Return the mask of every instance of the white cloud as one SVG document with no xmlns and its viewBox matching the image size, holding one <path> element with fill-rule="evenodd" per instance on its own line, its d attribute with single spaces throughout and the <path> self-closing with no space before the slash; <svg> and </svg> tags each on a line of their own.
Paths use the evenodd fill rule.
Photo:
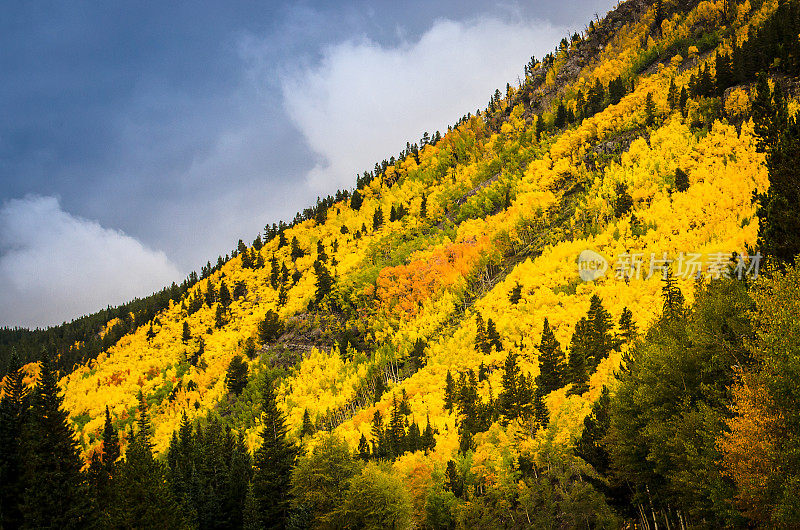
<svg viewBox="0 0 800 530">
<path fill-rule="evenodd" d="M 180 272 L 163 252 L 150 249 L 120 231 L 104 228 L 96 222 L 72 216 L 61 209 L 58 199 L 53 197 L 29 196 L 23 199 L 11 200 L 0 206 L 0 313 L 0 325 L 43 326 L 54 324 L 150 293 L 181 278 Z"/>
<path fill-rule="evenodd" d="M 424 132 L 444 131 L 464 114 L 485 107 L 494 90 L 515 82 L 532 55 L 540 57 L 557 43 L 566 30 L 544 22 L 511 23 L 495 19 L 482 19 L 469 22 L 438 21 L 415 42 L 403 42 L 396 47 L 385 47 L 366 39 L 344 42 L 327 48 L 320 63 L 288 74 L 282 80 L 284 104 L 288 114 L 321 160 L 308 174 L 308 183 L 317 190 L 353 186 L 355 174 L 371 168 L 374 163 L 400 151 L 407 141 L 416 142 Z"/>
</svg>

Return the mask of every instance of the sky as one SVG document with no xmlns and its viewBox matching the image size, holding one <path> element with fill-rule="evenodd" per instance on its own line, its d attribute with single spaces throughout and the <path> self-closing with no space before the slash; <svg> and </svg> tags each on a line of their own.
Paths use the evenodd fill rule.
<svg viewBox="0 0 800 530">
<path fill-rule="evenodd" d="M 494 89 L 516 83 L 531 56 L 542 57 L 564 36 L 581 31 L 592 17 L 604 15 L 616 2 L 608 0 L 501 2 L 462 0 L 326 2 L 322 1 L 138 2 L 29 2 L 10 0 L 0 7 L 0 326 L 45 327 L 153 292 L 229 252 L 240 238 L 250 243 L 266 224 L 288 219 L 321 196 L 354 186 L 355 176 L 421 138 L 423 132 L 444 131 L 466 113 L 485 107 Z"/>
</svg>

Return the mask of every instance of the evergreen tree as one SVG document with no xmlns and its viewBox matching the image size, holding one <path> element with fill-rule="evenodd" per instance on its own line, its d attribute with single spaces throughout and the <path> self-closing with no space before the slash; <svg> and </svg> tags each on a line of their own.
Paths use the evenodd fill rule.
<svg viewBox="0 0 800 530">
<path fill-rule="evenodd" d="M 456 463 L 452 460 L 449 460 L 446 467 L 445 477 L 447 488 L 458 498 L 463 498 L 464 492 L 464 486 L 463 481 L 456 467 Z"/>
<path fill-rule="evenodd" d="M 216 306 L 215 313 L 215 327 L 220 328 L 224 326 L 227 322 L 225 308 L 221 303 Z"/>
<path fill-rule="evenodd" d="M 300 436 L 303 437 L 313 435 L 316 431 L 314 424 L 311 420 L 309 412 L 307 408 L 304 410 L 303 421 Z"/>
<path fill-rule="evenodd" d="M 388 443 L 389 454 L 392 458 L 403 454 L 405 450 L 405 439 L 406 435 L 401 412 L 395 395 L 393 393 L 392 398 L 392 409 L 389 423 L 387 427 L 387 432 L 386 439 Z"/>
<path fill-rule="evenodd" d="M 257 329 L 259 341 L 263 344 L 267 344 L 277 339 L 284 332 L 284 327 L 277 313 L 272 310 L 268 310 L 264 319 L 259 324 Z"/>
<path fill-rule="evenodd" d="M 517 355 L 512 352 L 508 352 L 505 362 L 501 381 L 503 389 L 498 397 L 497 404 L 499 414 L 504 418 L 505 422 L 521 417 L 523 404 L 521 397 L 520 386 L 524 385 L 525 381 L 517 362 Z"/>
<path fill-rule="evenodd" d="M 594 371 L 599 363 L 608 356 L 615 346 L 615 342 L 613 334 L 613 325 L 611 316 L 606 309 L 602 306 L 602 302 L 598 295 L 594 294 L 590 300 L 590 307 L 587 313 L 587 319 L 589 323 L 588 338 L 588 347 L 586 351 L 587 370 Z"/>
<path fill-rule="evenodd" d="M 677 319 L 682 317 L 684 313 L 684 298 L 678 286 L 670 267 L 662 279 L 663 283 L 662 287 L 663 309 L 662 318 L 669 320 Z"/>
<path fill-rule="evenodd" d="M 79 449 L 69 422 L 68 412 L 63 409 L 63 398 L 60 394 L 56 374 L 51 367 L 49 358 L 46 353 L 42 358 L 39 379 L 31 395 L 31 409 L 28 421 L 24 427 L 21 447 L 24 465 L 21 479 L 22 503 L 21 509 L 25 528 L 81 528 L 89 523 L 88 517 L 87 484 L 81 471 L 82 465 Z"/>
<path fill-rule="evenodd" d="M 334 280 L 325 266 L 320 261 L 314 261 L 314 270 L 316 277 L 315 285 L 316 289 L 314 302 L 319 303 L 329 294 L 330 294 L 333 286 Z"/>
<path fill-rule="evenodd" d="M 373 215 L 373 229 L 376 230 L 381 226 L 382 226 L 384 222 L 384 218 L 382 210 L 380 206 L 378 206 L 375 211 Z"/>
<path fill-rule="evenodd" d="M 225 380 L 226 388 L 228 392 L 238 396 L 247 385 L 249 369 L 247 364 L 243 359 L 241 355 L 235 354 L 231 360 L 227 369 Z"/>
<path fill-rule="evenodd" d="M 624 183 L 616 183 L 615 189 L 616 197 L 614 201 L 614 213 L 615 217 L 619 218 L 630 212 L 633 206 L 633 200 L 628 191 L 627 185 Z"/>
<path fill-rule="evenodd" d="M 476 317 L 476 327 L 475 346 L 476 350 L 486 355 L 490 352 L 490 346 L 486 334 L 486 330 L 484 322 L 481 314 L 477 312 Z"/>
<path fill-rule="evenodd" d="M 679 168 L 676 168 L 675 175 L 675 189 L 679 192 L 683 192 L 689 189 L 690 184 L 689 181 L 688 176 L 684 171 Z"/>
<path fill-rule="evenodd" d="M 459 452 L 464 453 L 474 448 L 473 436 L 478 431 L 479 413 L 478 409 L 479 401 L 474 374 L 473 372 L 468 380 L 462 372 L 460 379 L 458 398 L 458 410 L 460 419 L 458 427 L 459 437 Z"/>
<path fill-rule="evenodd" d="M 248 250 L 245 246 L 243 250 L 238 253 L 241 257 L 241 265 L 243 269 L 253 268 L 253 260 Z M 244 246 L 240 239 L 240 246 Z"/>
<path fill-rule="evenodd" d="M 495 324 L 491 318 L 487 319 L 486 332 L 486 345 L 490 351 L 493 346 L 497 352 L 503 351 L 503 347 L 500 338 L 500 336 L 496 329 Z"/>
<path fill-rule="evenodd" d="M 769 189 L 757 196 L 759 225 L 758 246 L 766 255 L 775 259 L 781 264 L 792 264 L 800 251 L 800 222 L 796 213 L 800 208 L 800 178 L 798 174 L 796 161 L 800 158 L 800 124 L 797 117 L 788 118 L 787 104 L 779 83 L 775 83 L 775 88 L 771 95 L 764 75 L 760 75 L 756 88 L 756 96 L 753 103 L 753 114 L 759 141 L 759 150 L 766 153 L 769 182 Z"/>
<path fill-rule="evenodd" d="M 350 208 L 356 211 L 360 210 L 361 206 L 363 202 L 363 199 L 361 195 L 358 190 L 355 190 L 351 196 L 350 203 Z"/>
<path fill-rule="evenodd" d="M 429 451 L 435 448 L 436 440 L 435 441 L 434 431 L 430 423 L 430 419 L 428 414 L 426 426 L 422 433 L 421 442 L 422 449 L 427 453 Z"/>
<path fill-rule="evenodd" d="M 416 368 L 421 368 L 425 366 L 425 351 L 427 344 L 425 340 L 420 337 L 415 341 L 414 345 L 410 354 L 411 359 L 415 364 Z"/>
<path fill-rule="evenodd" d="M 539 352 L 539 362 L 540 372 L 535 381 L 537 387 L 545 395 L 560 388 L 566 384 L 566 364 L 564 354 L 549 325 L 548 319 L 545 318 L 541 341 L 538 347 Z"/>
<path fill-rule="evenodd" d="M 621 341 L 624 343 L 631 343 L 637 334 L 637 330 L 635 322 L 633 320 L 632 312 L 626 307 L 624 307 L 619 321 L 620 335 Z"/>
<path fill-rule="evenodd" d="M 510 292 L 509 298 L 509 302 L 513 305 L 515 305 L 521 300 L 522 286 L 521 284 L 517 282 Z"/>
<path fill-rule="evenodd" d="M 260 512 L 253 491 L 252 482 L 248 486 L 247 494 L 245 500 L 243 514 L 243 530 L 262 530 L 264 527 Z"/>
<path fill-rule="evenodd" d="M 452 413 L 455 400 L 455 382 L 449 369 L 447 372 L 445 383 L 445 408 L 448 413 Z"/>
<path fill-rule="evenodd" d="M 182 332 L 182 342 L 186 345 L 191 338 L 191 331 L 189 325 L 187 321 L 183 321 Z"/>
<path fill-rule="evenodd" d="M 324 245 L 320 239 L 318 242 L 317 240 L 317 260 L 323 263 L 327 262 L 328 261 L 328 257 L 325 251 L 325 249 Z"/>
<path fill-rule="evenodd" d="M 546 427 L 549 422 L 549 412 L 545 403 L 544 402 L 541 390 L 537 388 L 534 394 L 533 405 L 533 409 L 535 421 L 542 427 Z"/>
<path fill-rule="evenodd" d="M 288 520 L 291 498 L 289 494 L 291 475 L 297 454 L 296 448 L 288 441 L 285 417 L 278 407 L 273 384 L 270 379 L 266 379 L 262 396 L 263 417 L 262 417 L 261 444 L 254 457 L 253 493 L 265 526 L 269 528 L 285 528 Z"/>
<path fill-rule="evenodd" d="M 373 416 L 371 429 L 372 441 L 372 453 L 375 458 L 386 458 L 388 455 L 385 438 L 385 435 L 383 427 L 383 419 L 381 414 L 377 409 Z"/>
<path fill-rule="evenodd" d="M 25 467 L 23 447 L 23 429 L 28 419 L 30 403 L 28 392 L 24 382 L 25 374 L 15 351 L 13 351 L 8 373 L 5 379 L 4 395 L 0 403 L 0 528 L 19 528 L 23 522 L 20 507 L 23 491 L 22 474 Z"/>
<path fill-rule="evenodd" d="M 109 509 L 101 526 L 112 528 L 154 528 L 158 527 L 171 528 L 180 528 L 186 525 L 175 498 L 167 484 L 164 467 L 153 458 L 149 418 L 147 416 L 147 407 L 140 392 L 139 418 L 136 420 L 140 430 L 134 433 L 132 427 L 128 437 L 129 441 L 124 461 L 120 463 L 117 475 L 114 480 L 113 495 Z"/>
<path fill-rule="evenodd" d="M 424 220 L 427 216 L 427 196 L 423 196 L 421 200 L 420 206 L 419 217 Z"/>
<path fill-rule="evenodd" d="M 290 255 L 293 261 L 295 261 L 299 258 L 304 257 L 305 253 L 300 247 L 296 236 L 291 239 L 291 246 Z"/>
<path fill-rule="evenodd" d="M 588 382 L 589 376 L 587 368 L 587 355 L 589 339 L 589 330 L 590 324 L 586 317 L 582 317 L 576 324 L 570 346 L 570 352 L 568 364 L 568 370 L 570 381 L 572 385 L 567 395 L 580 395 L 584 393 L 588 390 Z"/>
<path fill-rule="evenodd" d="M 668 92 L 667 100 L 670 108 L 670 110 L 674 110 L 678 105 L 678 99 L 679 95 L 677 87 L 674 78 L 671 78 L 669 87 Z"/>
<path fill-rule="evenodd" d="M 278 261 L 276 257 L 273 252 L 270 262 L 270 284 L 273 289 L 277 289 L 278 287 L 280 276 L 280 267 Z"/>
<path fill-rule="evenodd" d="M 366 436 L 362 433 L 359 441 L 358 450 L 358 454 L 360 459 L 364 461 L 369 460 L 371 455 L 369 445 L 367 441 Z"/>
<path fill-rule="evenodd" d="M 231 295 L 226 283 L 222 280 L 219 292 L 219 301 L 222 307 L 226 308 L 230 305 L 231 301 Z"/>
<path fill-rule="evenodd" d="M 281 307 L 285 306 L 287 302 L 288 298 L 288 293 L 284 285 L 282 284 L 281 284 L 278 295 L 278 306 Z"/>
<path fill-rule="evenodd" d="M 121 452 L 118 431 L 113 425 L 108 406 L 105 407 L 105 419 L 103 431 L 103 455 L 102 462 L 108 474 L 113 476 L 113 468 L 120 456 Z"/>
</svg>

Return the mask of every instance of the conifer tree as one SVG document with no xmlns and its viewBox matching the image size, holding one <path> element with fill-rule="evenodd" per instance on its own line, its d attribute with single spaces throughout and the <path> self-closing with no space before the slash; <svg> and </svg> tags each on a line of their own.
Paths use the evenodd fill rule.
<svg viewBox="0 0 800 530">
<path fill-rule="evenodd" d="M 299 258 L 304 257 L 305 253 L 300 247 L 296 236 L 291 239 L 291 246 L 290 255 L 293 261 L 295 261 Z"/>
<path fill-rule="evenodd" d="M 231 295 L 226 283 L 222 280 L 219 292 L 219 301 L 222 307 L 226 308 L 230 305 L 231 301 Z"/>
<path fill-rule="evenodd" d="M 450 371 L 448 369 L 445 381 L 445 408 L 448 413 L 452 413 L 455 400 L 455 382 Z"/>
<path fill-rule="evenodd" d="M 304 410 L 303 421 L 300 436 L 302 437 L 309 436 L 314 434 L 316 430 L 314 425 L 311 420 L 309 412 L 307 408 Z"/>
<path fill-rule="evenodd" d="M 23 486 L 21 480 L 24 467 L 23 438 L 23 429 L 28 419 L 30 404 L 28 392 L 24 382 L 24 372 L 15 351 L 13 351 L 8 374 L 5 379 L 4 395 L 0 403 L 0 528 L 19 528 L 22 524 L 22 514 L 20 510 L 20 504 L 22 500 Z"/>
<path fill-rule="evenodd" d="M 616 196 L 614 202 L 614 216 L 618 218 L 622 217 L 631 211 L 633 204 L 633 200 L 631 196 L 628 192 L 628 186 L 624 183 L 616 183 L 615 190 Z"/>
<path fill-rule="evenodd" d="M 251 256 L 246 246 L 243 251 L 240 252 L 242 268 L 246 269 L 253 268 L 253 261 Z M 241 239 L 240 242 L 241 244 Z"/>
<path fill-rule="evenodd" d="M 270 260 L 270 284 L 273 289 L 277 289 L 278 287 L 280 276 L 280 268 L 277 259 L 273 252 L 273 254 Z"/>
<path fill-rule="evenodd" d="M 669 87 L 668 91 L 667 100 L 671 111 L 674 111 L 678 105 L 678 99 L 679 95 L 677 87 L 674 78 L 671 78 Z"/>
<path fill-rule="evenodd" d="M 542 427 L 546 427 L 549 422 L 549 412 L 545 403 L 544 402 L 541 390 L 537 388 L 534 394 L 533 404 L 534 418 L 537 423 Z"/>
<path fill-rule="evenodd" d="M 689 181 L 688 176 L 684 171 L 679 168 L 676 168 L 675 175 L 675 189 L 679 192 L 683 192 L 689 189 L 690 184 Z"/>
<path fill-rule="evenodd" d="M 108 405 L 105 409 L 105 419 L 103 431 L 103 453 L 102 462 L 107 474 L 112 477 L 114 473 L 113 469 L 120 456 L 121 452 L 118 431 L 113 425 Z"/>
<path fill-rule="evenodd" d="M 424 220 L 427 216 L 427 196 L 423 196 L 420 205 L 419 217 Z"/>
<path fill-rule="evenodd" d="M 108 511 L 102 524 L 103 527 L 129 527 L 134 520 L 137 526 L 143 528 L 154 528 L 158 527 L 179 528 L 185 524 L 177 503 L 166 481 L 165 471 L 161 463 L 153 458 L 150 426 L 146 402 L 139 391 L 139 415 L 137 419 L 138 431 L 134 433 L 132 426 L 128 437 L 129 441 L 124 461 L 120 463 L 117 475 L 113 483 L 113 497 Z"/>
<path fill-rule="evenodd" d="M 663 309 L 662 317 L 668 320 L 674 320 L 680 318 L 684 315 L 684 299 L 670 267 L 666 272 L 662 280 L 663 284 L 662 287 Z"/>
<path fill-rule="evenodd" d="M 380 411 L 376 410 L 373 416 L 371 429 L 372 441 L 372 454 L 376 459 L 385 458 L 388 456 L 383 425 L 383 419 Z"/>
<path fill-rule="evenodd" d="M 462 373 L 459 381 L 458 406 L 459 417 L 460 419 L 458 428 L 459 436 L 459 451 L 465 453 L 474 448 L 473 436 L 478 430 L 478 409 L 479 401 L 474 373 L 470 373 L 469 379 Z"/>
<path fill-rule="evenodd" d="M 376 230 L 383 225 L 384 221 L 383 213 L 381 208 L 382 207 L 378 206 L 375 211 L 373 215 L 373 229 Z"/>
<path fill-rule="evenodd" d="M 426 426 L 422 433 L 421 440 L 421 445 L 423 450 L 427 453 L 427 451 L 434 449 L 436 443 L 433 429 L 431 425 L 429 416 L 428 414 Z"/>
<path fill-rule="evenodd" d="M 266 528 L 285 528 L 288 521 L 291 498 L 289 494 L 291 475 L 297 454 L 295 446 L 288 441 L 286 421 L 283 413 L 279 410 L 272 381 L 266 379 L 262 395 L 263 416 L 262 417 L 261 444 L 254 457 L 253 493 Z"/>
<path fill-rule="evenodd" d="M 560 388 L 566 383 L 566 364 L 564 354 L 549 325 L 548 319 L 545 317 L 541 341 L 538 346 L 539 354 L 539 363 L 540 371 L 535 381 L 537 388 L 541 389 L 542 394 L 547 394 Z"/>
<path fill-rule="evenodd" d="M 315 297 L 315 302 L 318 303 L 322 301 L 331 291 L 333 286 L 334 280 L 325 266 L 320 261 L 314 261 L 314 271 L 316 275 L 315 288 L 316 286 Z"/>
<path fill-rule="evenodd" d="M 590 372 L 594 371 L 602 360 L 608 356 L 615 346 L 613 334 L 613 325 L 611 316 L 608 312 L 602 305 L 601 299 L 595 293 L 590 300 L 590 307 L 587 314 L 588 328 L 586 336 L 587 339 L 585 353 L 587 370 Z"/>
<path fill-rule="evenodd" d="M 187 321 L 183 321 L 182 332 L 182 342 L 186 345 L 191 338 L 191 331 L 189 325 Z"/>
<path fill-rule="evenodd" d="M 568 365 L 569 380 L 572 385 L 567 395 L 580 395 L 588 390 L 588 382 L 589 376 L 587 366 L 587 352 L 589 348 L 589 331 L 590 324 L 586 317 L 582 317 L 576 324 L 571 341 Z"/>
<path fill-rule="evenodd" d="M 392 409 L 389 423 L 387 427 L 387 432 L 386 439 L 388 443 L 388 448 L 390 457 L 394 457 L 402 455 L 405 449 L 405 439 L 406 435 L 402 416 L 396 396 L 392 394 Z"/>
<path fill-rule="evenodd" d="M 419 337 L 415 342 L 410 355 L 411 358 L 414 362 L 417 368 L 421 368 L 425 366 L 425 357 L 424 355 L 427 344 L 425 340 Z"/>
<path fill-rule="evenodd" d="M 522 286 L 518 281 L 510 292 L 509 297 L 509 302 L 513 305 L 515 305 L 521 300 Z"/>
<path fill-rule="evenodd" d="M 475 347 L 477 351 L 481 352 L 485 355 L 489 353 L 490 349 L 489 344 L 487 340 L 486 331 L 485 325 L 481 314 L 477 312 L 476 317 L 476 328 Z"/>
<path fill-rule="evenodd" d="M 237 354 L 232 357 L 226 372 L 225 382 L 228 392 L 238 396 L 247 385 L 249 369 L 247 364 L 243 359 L 241 355 Z"/>
<path fill-rule="evenodd" d="M 453 460 L 449 460 L 446 467 L 445 476 L 448 489 L 458 498 L 462 498 L 464 493 L 463 481 L 459 473 Z"/>
<path fill-rule="evenodd" d="M 363 198 L 358 190 L 355 190 L 351 196 L 350 203 L 350 208 L 356 211 L 360 210 L 361 206 L 363 202 Z"/>
<path fill-rule="evenodd" d="M 489 318 L 486 325 L 486 346 L 490 351 L 493 346 L 497 352 L 503 351 L 503 348 L 499 333 L 497 332 L 495 324 L 493 320 Z"/>
<path fill-rule="evenodd" d="M 216 328 L 220 328 L 224 326 L 227 322 L 225 308 L 221 303 L 216 306 L 214 323 Z"/>
<path fill-rule="evenodd" d="M 358 455 L 361 460 L 366 461 L 370 459 L 370 449 L 365 435 L 362 433 L 359 441 L 358 450 Z"/>
<path fill-rule="evenodd" d="M 283 333 L 284 327 L 278 314 L 272 310 L 268 310 L 264 319 L 259 324 L 257 329 L 259 341 L 263 344 L 266 344 L 275 340 Z"/>
<path fill-rule="evenodd" d="M 503 388 L 498 397 L 497 404 L 499 414 L 507 421 L 516 419 L 521 416 L 523 404 L 521 398 L 520 386 L 524 385 L 525 381 L 517 362 L 517 353 L 509 352 L 505 360 L 503 372 L 501 380 Z"/>
<path fill-rule="evenodd" d="M 88 519 L 87 484 L 81 471 L 82 463 L 77 443 L 69 423 L 68 414 L 63 408 L 63 398 L 60 394 L 56 374 L 51 367 L 49 358 L 46 353 L 42 358 L 39 379 L 31 395 L 31 407 L 28 423 L 23 427 L 22 450 L 24 464 L 21 483 L 22 499 L 21 509 L 25 528 L 80 528 L 89 523 Z"/>
<path fill-rule="evenodd" d="M 626 307 L 624 307 L 619 321 L 620 335 L 622 342 L 629 343 L 637 336 L 637 330 L 635 322 L 633 320 L 632 312 Z"/>
</svg>

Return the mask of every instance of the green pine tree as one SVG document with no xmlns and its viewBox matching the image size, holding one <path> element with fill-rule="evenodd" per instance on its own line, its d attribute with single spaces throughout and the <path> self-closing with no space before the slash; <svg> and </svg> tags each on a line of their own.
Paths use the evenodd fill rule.
<svg viewBox="0 0 800 530">
<path fill-rule="evenodd" d="M 232 357 L 226 372 L 225 382 L 228 392 L 238 396 L 244 389 L 247 386 L 249 369 L 246 361 L 238 353 Z"/>
<path fill-rule="evenodd" d="M 303 421 L 300 436 L 303 437 L 312 435 L 317 431 L 310 417 L 310 414 L 307 408 L 305 408 L 303 416 Z"/>
<path fill-rule="evenodd" d="M 539 351 L 539 363 L 540 371 L 535 381 L 536 386 L 540 389 L 544 395 L 548 394 L 562 387 L 566 384 L 567 368 L 564 354 L 559 343 L 555 337 L 549 325 L 548 319 L 545 317 L 541 341 L 537 348 Z"/>
<path fill-rule="evenodd" d="M 22 474 L 25 467 L 23 447 L 23 429 L 28 419 L 30 404 L 29 394 L 24 383 L 25 374 L 15 351 L 13 351 L 8 373 L 5 379 L 4 396 L 0 402 L 0 528 L 20 528 L 23 515 L 20 509 L 23 491 Z"/>
<path fill-rule="evenodd" d="M 22 443 L 23 465 L 21 486 L 22 500 L 21 510 L 26 528 L 81 528 L 90 523 L 87 484 L 81 471 L 82 465 L 79 448 L 69 423 L 68 413 L 63 409 L 63 398 L 60 394 L 56 373 L 51 367 L 49 357 L 45 354 L 40 364 L 41 368 L 39 379 L 32 393 L 31 409 L 29 419 L 24 428 Z"/>
<path fill-rule="evenodd" d="M 272 381 L 267 379 L 264 385 L 262 400 L 263 415 L 262 417 L 261 444 L 254 458 L 253 492 L 266 528 L 285 528 L 288 521 L 291 498 L 289 491 L 292 471 L 297 455 L 297 449 L 287 438 L 288 430 L 284 414 L 279 410 Z"/>
</svg>

